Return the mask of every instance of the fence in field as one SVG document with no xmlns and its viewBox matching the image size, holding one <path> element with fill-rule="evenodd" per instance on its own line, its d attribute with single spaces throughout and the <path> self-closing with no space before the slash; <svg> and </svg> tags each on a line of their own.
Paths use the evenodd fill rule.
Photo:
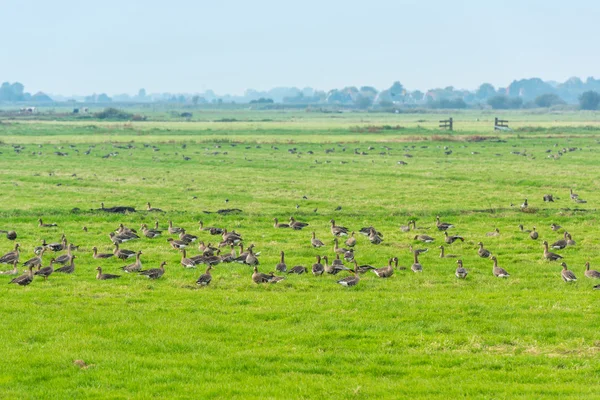
<svg viewBox="0 0 600 400">
<path fill-rule="evenodd" d="M 448 131 L 453 131 L 453 119 L 451 116 L 449 119 L 445 120 L 440 120 L 439 123 L 440 123 L 439 127 L 445 129 L 450 130 Z"/>
<path fill-rule="evenodd" d="M 494 126 L 494 130 L 510 130 L 509 126 L 508 125 L 509 120 L 502 120 L 497 117 L 495 119 Z"/>
</svg>

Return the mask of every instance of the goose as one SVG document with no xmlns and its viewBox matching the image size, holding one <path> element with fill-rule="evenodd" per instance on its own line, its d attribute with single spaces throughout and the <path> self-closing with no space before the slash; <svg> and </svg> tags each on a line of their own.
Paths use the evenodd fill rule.
<svg viewBox="0 0 600 400">
<path fill-rule="evenodd" d="M 584 273 L 586 277 L 593 279 L 600 279 L 600 272 L 599 272 L 596 270 L 590 270 L 590 263 L 586 261 L 585 266 L 586 268 Z"/>
<path fill-rule="evenodd" d="M 564 249 L 568 244 L 567 240 L 568 232 L 565 231 L 563 235 L 563 239 L 558 240 L 551 245 L 552 248 L 555 249 Z"/>
<path fill-rule="evenodd" d="M 455 272 L 455 276 L 460 279 L 464 279 L 467 277 L 468 273 L 468 271 L 463 267 L 463 263 L 460 259 L 456 261 L 458 265 Z"/>
<path fill-rule="evenodd" d="M 16 232 L 12 230 L 10 231 L 0 230 L 0 234 L 1 233 L 5 234 L 7 239 L 10 240 L 14 240 L 17 238 L 17 234 Z"/>
<path fill-rule="evenodd" d="M 419 273 L 423 271 L 422 265 L 419 263 L 418 258 L 418 254 L 415 253 L 414 256 L 414 262 L 412 266 L 411 265 L 411 270 L 416 273 Z"/>
<path fill-rule="evenodd" d="M 416 222 L 416 220 L 411 220 L 410 222 L 409 220 L 409 225 L 412 224 L 413 228 L 413 230 L 428 230 L 431 228 L 427 227 L 417 227 Z"/>
<path fill-rule="evenodd" d="M 498 267 L 497 258 L 494 256 L 492 256 L 491 259 L 493 262 L 493 275 L 496 277 L 502 278 L 506 278 L 510 276 L 506 270 L 500 267 Z"/>
<path fill-rule="evenodd" d="M 529 233 L 533 231 L 524 229 L 524 227 L 521 223 L 519 226 L 521 232 L 524 233 Z"/>
<path fill-rule="evenodd" d="M 531 239 L 536 240 L 538 239 L 539 235 L 537 231 L 535 225 L 530 232 L 529 235 Z"/>
<path fill-rule="evenodd" d="M 322 257 L 322 258 L 324 262 L 324 272 L 326 272 L 328 274 L 334 274 L 334 266 L 328 264 L 328 258 L 326 255 Z"/>
<path fill-rule="evenodd" d="M 316 255 L 316 264 L 315 262 L 312 266 L 312 272 L 314 276 L 321 276 L 324 272 L 324 267 L 322 263 L 321 265 L 321 257 L 320 255 Z"/>
<path fill-rule="evenodd" d="M 116 243 L 120 244 L 133 240 L 137 239 L 138 238 L 127 234 L 116 234 L 113 232 L 109 232 L 109 237 L 112 242 L 116 244 Z"/>
<path fill-rule="evenodd" d="M 360 279 L 358 272 L 359 271 L 355 271 L 353 276 L 349 276 L 345 278 L 339 280 L 335 283 L 342 285 L 341 286 L 347 287 L 351 287 L 356 285 L 359 283 Z"/>
<path fill-rule="evenodd" d="M 554 202 L 553 195 L 551 194 L 545 194 L 543 197 L 543 201 L 546 202 Z"/>
<path fill-rule="evenodd" d="M 74 259 L 77 257 L 74 255 L 72 255 L 69 260 L 70 262 L 69 264 L 55 270 L 55 272 L 57 272 L 69 274 L 73 273 L 75 270 Z"/>
<path fill-rule="evenodd" d="M 142 268 L 142 264 L 140 258 L 141 255 L 143 254 L 141 250 L 136 253 L 136 258 L 135 262 L 126 266 L 121 267 L 122 270 L 127 273 L 136 272 L 140 271 Z"/>
<path fill-rule="evenodd" d="M 165 271 L 164 267 L 167 263 L 168 262 L 164 261 L 160 264 L 160 268 L 154 268 L 146 270 L 142 270 L 138 273 L 143 276 L 147 276 L 148 278 L 153 280 L 162 277 Z"/>
<path fill-rule="evenodd" d="M 147 202 L 147 211 L 150 212 L 165 212 L 162 209 L 158 208 L 153 208 L 150 203 L 151 202 Z"/>
<path fill-rule="evenodd" d="M 279 222 L 277 218 L 275 218 L 273 219 L 275 223 L 274 222 L 274 227 L 277 228 L 288 228 L 291 226 L 287 224 L 279 223 Z"/>
<path fill-rule="evenodd" d="M 230 263 L 234 261 L 237 256 L 235 250 L 234 245 L 230 245 L 231 249 L 230 253 L 221 257 L 221 262 L 226 263 Z"/>
<path fill-rule="evenodd" d="M 207 232 L 211 230 L 212 229 L 216 229 L 213 227 L 204 227 L 203 221 L 199 221 L 199 230 L 202 231 L 207 231 Z M 219 232 L 220 235 L 223 232 Z"/>
<path fill-rule="evenodd" d="M 348 234 L 348 228 L 341 226 L 339 226 L 335 225 L 335 220 L 331 219 L 330 221 L 331 227 L 331 233 L 335 236 L 347 236 Z"/>
<path fill-rule="evenodd" d="M 446 230 L 454 227 L 454 225 L 449 223 L 441 222 L 439 216 L 436 216 L 436 225 L 438 230 L 442 231 L 446 231 Z"/>
<path fill-rule="evenodd" d="M 185 233 L 187 232 L 183 228 L 179 235 L 180 240 L 184 242 L 191 243 L 197 240 L 198 238 L 197 236 Z"/>
<path fill-rule="evenodd" d="M 447 254 L 446 255 L 444 246 L 439 246 L 440 252 L 440 258 L 456 258 L 457 256 L 458 255 L 451 254 Z"/>
<path fill-rule="evenodd" d="M 172 238 L 168 238 L 167 240 L 173 249 L 179 250 L 187 247 L 188 243 L 185 242 L 180 240 L 175 240 Z"/>
<path fill-rule="evenodd" d="M 48 277 L 54 272 L 54 264 L 55 260 L 53 257 L 50 261 L 50 262 L 49 266 L 42 268 L 39 268 L 42 265 L 38 266 L 38 267 L 39 269 L 33 274 L 37 276 L 42 276 L 44 279 L 44 281 L 47 281 Z"/>
<path fill-rule="evenodd" d="M 572 238 L 571 234 L 569 233 L 566 234 L 567 244 L 569 246 L 574 246 L 576 243 Z"/>
<path fill-rule="evenodd" d="M 401 232 L 410 232 L 411 228 L 411 222 L 413 221 L 409 221 L 408 225 L 401 225 L 400 228 Z"/>
<path fill-rule="evenodd" d="M 546 241 L 543 242 L 544 250 L 543 255 L 544 259 L 551 261 L 555 261 L 563 258 L 563 257 L 555 253 L 549 252 L 548 249 L 548 242 Z"/>
<path fill-rule="evenodd" d="M 11 264 L 19 261 L 20 253 L 19 249 L 20 245 L 19 243 L 16 243 L 13 251 L 7 253 L 0 257 L 0 264 Z"/>
<path fill-rule="evenodd" d="M 222 235 L 222 239 L 225 241 L 231 242 L 233 244 L 237 244 L 243 240 L 240 234 L 236 233 L 235 231 L 229 232 L 228 233 L 226 229 L 223 229 Z"/>
<path fill-rule="evenodd" d="M 209 265 L 208 266 L 204 274 L 200 275 L 201 276 L 197 279 L 196 284 L 200 286 L 208 286 L 212 280 L 212 276 L 210 272 L 213 266 Z"/>
<path fill-rule="evenodd" d="M 245 260 L 245 264 L 252 266 L 259 265 L 259 261 L 255 255 L 254 255 L 252 246 L 251 245 L 248 249 L 248 255 L 247 255 Z"/>
<path fill-rule="evenodd" d="M 67 247 L 67 254 L 64 254 L 57 257 L 55 261 L 56 261 L 56 263 L 63 265 L 67 263 L 71 260 L 72 254 L 71 252 L 74 248 L 75 247 L 71 244 L 70 243 Z"/>
<path fill-rule="evenodd" d="M 498 228 L 494 228 L 496 229 L 492 232 L 488 232 L 487 231 L 486 236 L 491 237 L 496 237 L 500 235 L 500 232 Z"/>
<path fill-rule="evenodd" d="M 121 223 L 117 229 L 116 228 L 115 233 L 136 238 L 139 238 L 138 234 L 137 236 L 137 231 L 128 227 Z"/>
<path fill-rule="evenodd" d="M 287 271 L 288 274 L 292 273 L 297 274 L 303 274 L 308 272 L 308 269 L 304 266 L 300 265 L 292 267 L 289 271 Z"/>
<path fill-rule="evenodd" d="M 478 246 L 479 244 L 478 255 L 483 258 L 488 258 L 491 256 L 491 252 L 489 250 L 485 249 L 483 243 L 479 241 Z"/>
<path fill-rule="evenodd" d="M 387 278 L 392 276 L 394 272 L 394 268 L 392 264 L 395 260 L 395 258 L 390 258 L 388 262 L 388 265 L 384 267 L 378 268 L 372 270 L 378 277 L 383 278 Z"/>
<path fill-rule="evenodd" d="M 371 234 L 371 230 L 373 230 L 375 231 L 375 235 L 379 236 L 382 238 L 383 238 L 383 234 L 375 229 L 373 226 L 368 226 L 370 227 L 364 227 L 359 230 L 359 233 L 365 236 L 369 236 Z"/>
<path fill-rule="evenodd" d="M 44 248 L 39 255 L 28 260 L 23 264 L 25 267 L 34 266 L 34 267 L 43 265 L 42 264 L 42 257 L 46 249 Z"/>
<path fill-rule="evenodd" d="M 316 238 L 316 236 L 315 232 L 312 232 L 312 234 L 311 245 L 315 248 L 319 248 L 324 246 L 324 244 L 321 240 Z"/>
<path fill-rule="evenodd" d="M 249 254 L 247 250 L 245 252 L 243 244 L 239 244 L 240 249 L 240 253 L 238 257 L 234 259 L 234 261 L 240 263 L 244 263 L 247 256 Z M 253 247 L 254 245 L 252 244 L 248 247 Z"/>
<path fill-rule="evenodd" d="M 355 266 L 354 271 L 356 271 L 360 274 L 363 274 L 369 271 L 369 270 L 373 270 L 377 269 L 373 266 L 367 264 L 359 266 L 356 260 L 353 260 L 353 262 Z"/>
<path fill-rule="evenodd" d="M 130 250 L 125 249 L 121 249 L 120 250 L 118 242 L 114 244 L 115 247 L 112 254 L 122 260 L 124 260 L 135 256 L 137 252 Z M 96 258 L 110 258 L 105 254 L 97 254 L 97 257 L 93 257 Z"/>
<path fill-rule="evenodd" d="M 183 266 L 186 268 L 196 268 L 196 263 L 193 259 L 189 258 L 187 258 L 186 249 L 182 249 L 181 251 L 182 253 L 182 257 L 180 262 L 182 266 Z"/>
<path fill-rule="evenodd" d="M 294 217 L 290 217 L 290 222 L 289 226 L 293 229 L 296 230 L 300 230 L 309 225 L 308 223 L 300 222 L 295 220 Z"/>
<path fill-rule="evenodd" d="M 562 279 L 566 282 L 572 282 L 577 281 L 577 277 L 575 275 L 572 271 L 568 270 L 566 262 L 562 262 L 561 265 L 563 268 L 561 272 Z"/>
<path fill-rule="evenodd" d="M 521 205 L 520 208 L 522 209 L 526 209 L 528 206 L 528 199 L 526 199 L 528 198 L 524 199 L 524 201 Z"/>
<path fill-rule="evenodd" d="M 280 272 L 286 272 L 287 270 L 287 265 L 285 264 L 284 257 L 284 253 L 282 250 L 280 253 L 280 261 L 276 266 L 276 270 Z"/>
<path fill-rule="evenodd" d="M 18 273 L 18 261 L 14 261 L 13 264 L 13 269 L 0 272 L 1 275 L 17 275 Z"/>
<path fill-rule="evenodd" d="M 42 218 L 38 219 L 38 227 L 45 228 L 53 227 L 57 227 L 57 225 L 56 223 L 52 223 L 48 224 L 43 223 Z"/>
<path fill-rule="evenodd" d="M 382 243 L 383 239 L 376 233 L 375 229 L 372 228 L 368 237 L 370 242 L 373 244 L 377 244 L 375 245 Z"/>
<path fill-rule="evenodd" d="M 147 225 L 146 224 L 142 224 L 141 229 L 143 234 L 148 238 L 156 238 L 161 236 L 162 232 L 162 231 L 152 229 L 148 229 Z"/>
<path fill-rule="evenodd" d="M 349 247 L 354 247 L 356 244 L 355 232 L 353 231 L 352 230 L 351 236 L 345 241 L 345 245 Z"/>
<path fill-rule="evenodd" d="M 354 259 L 354 249 L 350 249 L 346 251 L 343 256 L 345 261 L 350 262 L 352 262 Z"/>
<path fill-rule="evenodd" d="M 559 225 L 558 225 L 554 223 L 552 224 L 550 225 L 552 226 L 550 226 L 553 231 L 558 231 L 563 227 Z"/>
<path fill-rule="evenodd" d="M 26 286 L 30 284 L 33 280 L 33 266 L 30 266 L 28 272 L 18 277 L 12 279 L 9 283 L 12 284 L 17 284 L 21 286 Z"/>
<path fill-rule="evenodd" d="M 333 246 L 334 253 L 339 254 L 343 254 L 347 252 L 348 250 L 349 249 L 341 248 L 340 249 L 339 244 L 337 236 L 334 240 L 334 248 Z"/>
<path fill-rule="evenodd" d="M 579 196 L 578 194 L 574 193 L 572 187 L 570 190 L 570 197 L 572 200 L 576 200 Z"/>
<path fill-rule="evenodd" d="M 276 283 L 284 279 L 283 277 L 277 277 L 273 275 L 266 274 L 258 272 L 258 269 L 256 265 L 254 265 L 253 270 L 252 278 L 253 282 L 257 284 L 264 283 Z"/>
<path fill-rule="evenodd" d="M 45 247 L 50 250 L 56 252 L 61 251 L 67 248 L 67 242 L 66 237 L 63 236 L 60 243 L 54 243 L 46 244 L 46 246 Z"/>
<path fill-rule="evenodd" d="M 413 244 L 409 244 L 409 250 L 413 253 L 422 254 L 428 251 L 428 248 L 414 249 L 412 245 Z"/>
<path fill-rule="evenodd" d="M 178 227 L 174 227 L 172 222 L 170 219 L 168 222 L 168 230 L 169 234 L 177 234 L 181 233 L 181 229 L 183 228 Z"/>
<path fill-rule="evenodd" d="M 351 269 L 347 268 L 343 263 L 338 254 L 337 256 L 336 254 L 336 259 L 333 260 L 330 271 L 332 272 L 326 271 L 331 274 L 336 275 L 341 271 L 351 271 Z"/>
<path fill-rule="evenodd" d="M 434 238 L 427 235 L 422 234 L 420 235 L 416 235 L 414 238 L 414 240 L 418 240 L 423 242 L 426 243 L 430 243 L 434 242 L 435 239 Z"/>
<path fill-rule="evenodd" d="M 102 272 L 102 268 L 99 266 L 95 269 L 98 271 L 96 277 L 96 279 L 101 280 L 105 280 L 116 279 L 122 277 L 119 275 L 109 274 L 105 274 Z"/>
<path fill-rule="evenodd" d="M 463 242 L 464 242 L 464 238 L 459 236 L 449 236 L 447 232 L 444 232 L 445 236 L 445 241 L 447 244 L 451 244 L 455 242 L 456 240 L 460 240 Z"/>
</svg>

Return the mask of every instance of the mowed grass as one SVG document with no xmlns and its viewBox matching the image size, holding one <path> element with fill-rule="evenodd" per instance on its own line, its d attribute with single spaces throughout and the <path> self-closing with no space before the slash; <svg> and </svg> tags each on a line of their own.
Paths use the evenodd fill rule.
<svg viewBox="0 0 600 400">
<path fill-rule="evenodd" d="M 1 277 L 0 390 L 2 398 L 487 398 L 598 398 L 600 362 L 598 292 L 582 273 L 585 261 L 600 270 L 600 246 L 597 240 L 600 131 L 577 129 L 572 115 L 565 118 L 566 131 L 555 130 L 500 134 L 475 130 L 450 136 L 426 129 L 361 134 L 349 129 L 355 121 L 324 121 L 306 116 L 315 128 L 294 130 L 294 122 L 283 118 L 270 133 L 268 123 L 253 136 L 250 121 L 218 133 L 191 126 L 183 130 L 161 122 L 126 127 L 90 122 L 91 128 L 69 123 L 3 123 L 0 130 L 4 144 L 0 146 L 0 229 L 16 229 L 25 261 L 42 241 L 57 242 L 63 232 L 78 248 L 74 275 L 53 274 L 47 282 L 37 278 L 26 288 L 6 284 L 11 277 Z M 421 258 L 423 274 L 400 269 L 388 280 L 366 273 L 355 288 L 336 286 L 336 276 L 289 275 L 277 285 L 253 285 L 250 267 L 238 264 L 219 264 L 210 287 L 198 289 L 194 283 L 205 267 L 186 271 L 179 264 L 180 254 L 168 246 L 166 237 L 128 242 L 122 247 L 145 252 L 141 260 L 146 268 L 168 261 L 164 277 L 156 281 L 125 274 L 115 281 L 96 281 L 95 268 L 101 264 L 105 272 L 118 273 L 127 262 L 92 259 L 91 248 L 96 245 L 101 253 L 113 250 L 107 234 L 123 223 L 133 228 L 157 220 L 165 231 L 169 219 L 206 242 L 218 243 L 219 238 L 198 230 L 198 221 L 243 233 L 245 244 L 255 243 L 263 272 L 273 271 L 281 250 L 285 251 L 288 266 L 313 264 L 315 254 L 334 256 L 328 220 L 356 230 L 371 224 L 384 234 L 384 242 L 377 247 L 358 234 L 357 261 L 381 267 L 393 256 L 399 257 L 401 266 L 409 268 L 413 259 L 408 247 L 416 233 L 427 233 L 437 240 Z M 542 240 L 557 241 L 563 233 L 550 230 L 550 223 L 561 224 L 578 244 L 560 251 L 580 281 L 568 285 L 560 279 L 560 264 L 542 261 Z M 437 247 L 444 242 L 434 223 L 437 215 L 457 226 L 449 231 L 465 237 L 465 242 L 446 246 L 446 252 L 460 256 L 470 273 L 465 281 L 455 279 L 456 259 L 440 259 Z M 491 276 L 492 261 L 476 256 L 480 239 L 512 276 L 505 280 Z M 302 232 L 273 228 L 273 217 L 285 223 L 291 215 L 311 225 Z M 100 204 L 136 206 L 138 214 L 112 215 L 94 211 Z M 395 122 L 391 116 L 370 115 L 369 126 Z M 537 226 L 541 238 L 535 242 L 517 228 Z M 398 228 L 412 218 L 423 231 L 404 233 Z M 327 247 L 315 251 L 309 244 L 313 229 Z M 468 135 L 498 135 L 494 141 L 468 142 Z M 206 212 L 238 207 L 243 213 L 224 216 Z M 569 199 L 569 187 L 589 202 L 578 205 Z M 147 200 L 167 213 L 143 213 Z M 37 218 L 60 225 L 56 228 L 37 228 Z M 550 126 L 555 116 L 523 125 Z M 14 244 L 1 238 L 0 253 L 10 251 Z M 528 197 L 532 212 L 522 212 L 518 206 Z M 92 366 L 84 370 L 72 364 L 79 358 Z M 545 193 L 555 194 L 556 203 L 542 203 Z M 557 159 L 547 157 L 565 148 L 573 149 Z M 500 237 L 485 236 L 496 228 L 500 229 Z M 25 147 L 17 154 L 12 145 L 16 142 Z M 250 119 L 265 119 L 257 111 Z"/>
</svg>

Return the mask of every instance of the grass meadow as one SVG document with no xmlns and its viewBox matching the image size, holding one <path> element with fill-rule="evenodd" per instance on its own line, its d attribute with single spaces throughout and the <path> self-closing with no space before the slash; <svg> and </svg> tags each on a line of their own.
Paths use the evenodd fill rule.
<svg viewBox="0 0 600 400">
<path fill-rule="evenodd" d="M 12 277 L 0 275 L 0 399 L 133 398 L 445 398 L 517 399 L 524 398 L 600 398 L 600 293 L 583 273 L 585 261 L 600 270 L 597 211 L 600 200 L 600 114 L 511 114 L 513 132 L 493 132 L 493 114 L 466 112 L 455 116 L 456 132 L 448 133 L 434 128 L 443 115 L 323 114 L 296 112 L 231 111 L 195 114 L 195 120 L 131 122 L 4 120 L 0 125 L 0 229 L 16 229 L 24 261 L 42 241 L 57 242 L 62 234 L 79 247 L 74 275 L 52 274 L 46 283 L 38 277 L 27 287 L 7 284 Z M 205 267 L 189 270 L 179 264 L 181 255 L 166 243 L 168 219 L 208 244 L 220 239 L 198 229 L 198 221 L 242 233 L 245 245 L 256 244 L 262 273 L 273 271 L 283 249 L 288 266 L 313 264 L 316 255 L 334 256 L 329 219 L 355 230 L 372 225 L 384 234 L 384 243 L 373 246 L 365 236 L 357 235 L 356 260 L 381 268 L 395 255 L 403 267 L 387 280 L 365 273 L 356 287 L 344 288 L 335 283 L 339 276 L 288 275 L 278 284 L 256 285 L 251 281 L 252 268 L 241 264 L 218 264 L 209 287 L 199 288 L 194 283 Z M 91 248 L 97 246 L 101 253 L 113 250 L 108 234 L 122 223 L 135 229 L 158 220 L 164 236 L 127 242 L 121 247 L 143 251 L 142 262 L 149 269 L 167 261 L 165 276 L 155 281 L 119 270 L 130 261 L 92 259 Z M 569 285 L 561 280 L 559 263 L 542 260 L 542 240 L 557 241 L 563 234 L 549 229 L 554 222 L 570 232 L 577 245 L 558 251 L 580 280 Z M 466 239 L 446 246 L 446 252 L 460 256 L 470 274 L 465 281 L 455 278 L 456 259 L 438 257 L 445 236 L 435 228 L 435 215 L 456 226 L 449 231 Z M 412 239 L 421 232 L 436 238 L 420 258 L 424 273 L 412 273 L 409 245 L 424 246 Z M 491 260 L 477 257 L 477 242 L 482 241 L 511 275 L 506 280 L 493 277 Z M 101 204 L 134 206 L 139 212 L 119 216 L 95 211 Z M 291 216 L 310 225 L 302 231 L 273 228 L 273 217 L 285 223 Z M 114 281 L 95 280 L 96 266 L 124 276 Z M 538 241 L 519 231 L 518 224 L 540 231 Z M 309 245 L 312 230 L 327 246 L 317 250 Z M 399 228 L 413 218 L 421 231 L 402 232 Z M 11 251 L 15 244 L 0 235 L 0 253 Z M 568 197 L 571 187 L 588 203 L 578 205 Z M 216 209 L 241 208 L 241 214 L 218 215 Z M 166 213 L 144 212 L 146 201 Z M 58 228 L 38 228 L 38 217 Z M 543 203 L 542 196 L 553 193 L 556 202 Z M 530 205 L 526 213 L 518 207 L 526 197 Z M 82 369 L 72 363 L 80 358 L 90 366 Z M 500 236 L 485 236 L 497 227 Z"/>
</svg>

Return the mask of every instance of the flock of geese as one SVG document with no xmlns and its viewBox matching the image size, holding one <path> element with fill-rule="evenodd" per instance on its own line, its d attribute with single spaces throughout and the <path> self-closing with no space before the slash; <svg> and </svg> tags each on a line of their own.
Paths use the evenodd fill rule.
<svg viewBox="0 0 600 400">
<path fill-rule="evenodd" d="M 99 253 L 96 246 L 92 247 L 92 257 L 97 260 L 115 258 L 134 261 L 120 268 L 122 272 L 130 274 L 136 273 L 151 279 L 159 279 L 164 275 L 167 262 L 163 261 L 158 268 L 144 269 L 141 258 L 144 253 L 123 248 L 122 244 L 143 238 L 156 239 L 166 234 L 173 236 L 166 239 L 167 245 L 181 254 L 180 263 L 183 268 L 190 269 L 202 265 L 206 266 L 205 272 L 195 281 L 198 286 L 208 286 L 212 280 L 211 270 L 217 265 L 223 263 L 241 263 L 253 268 L 251 279 L 255 284 L 276 283 L 285 279 L 284 274 L 308 274 L 309 270 L 304 264 L 287 268 L 284 251 L 280 251 L 280 261 L 276 264 L 273 272 L 263 273 L 258 270 L 260 252 L 254 252 L 255 245 L 251 244 L 244 249 L 244 240 L 241 234 L 221 227 L 205 226 L 200 220 L 197 227 L 201 233 L 220 238 L 218 245 L 206 244 L 195 235 L 189 233 L 184 228 L 175 226 L 169 219 L 167 229 L 161 229 L 157 220 L 152 228 L 142 223 L 138 231 L 122 224 L 114 231 L 107 234 L 114 247 L 111 253 Z M 409 268 L 398 266 L 398 257 L 388 257 L 387 265 L 378 268 L 367 264 L 360 265 L 355 257 L 356 232 L 338 224 L 332 218 L 329 222 L 334 245 L 331 263 L 327 255 L 316 255 L 310 271 L 315 276 L 345 274 L 343 278 L 336 280 L 337 284 L 347 287 L 356 286 L 361 281 L 361 276 L 370 271 L 380 278 L 391 278 L 396 270 L 405 270 Z M 0 272 L 1 275 L 18 275 L 19 264 L 26 268 L 23 274 L 12 279 L 10 283 L 27 287 L 37 276 L 46 280 L 55 273 L 70 274 L 75 273 L 75 253 L 80 248 L 69 242 L 64 234 L 58 242 L 48 243 L 44 240 L 34 251 L 34 256 L 22 262 L 20 244 L 15 242 L 14 249 L 0 257 L 0 264 L 12 264 L 12 269 Z M 550 250 L 559 250 L 576 245 L 570 233 L 565 230 L 562 238 L 550 244 L 545 240 L 542 244 L 543 250 L 542 257 L 547 261 L 562 261 L 561 277 L 566 282 L 573 282 L 577 280 L 575 273 L 568 268 L 561 255 Z M 492 275 L 499 278 L 510 278 L 509 272 L 498 265 L 498 259 L 479 241 L 477 253 L 479 257 L 492 260 Z M 437 215 L 434 229 L 444 233 L 443 239 L 447 247 L 458 241 L 464 242 L 464 237 L 447 233 L 456 225 L 444 222 Z M 455 276 L 459 279 L 466 279 L 469 273 L 459 256 L 446 253 L 445 247 L 441 244 L 439 258 L 457 258 Z M 358 229 L 358 234 L 366 236 L 371 244 L 377 245 L 383 243 L 384 235 L 373 226 Z M 281 223 L 275 217 L 273 228 L 278 229 L 303 230 L 310 225 L 290 217 L 288 223 Z M 410 268 L 414 273 L 421 273 L 424 269 L 418 258 L 428 248 L 413 248 L 412 243 L 409 248 L 413 256 L 413 263 Z M 120 278 L 120 274 L 104 273 L 102 266 L 97 266 L 97 280 L 110 280 Z M 413 238 L 414 242 L 434 243 L 437 238 L 423 233 L 417 233 Z M 584 275 L 588 278 L 600 280 L 600 272 L 591 269 L 588 261 L 585 265 Z M 417 227 L 416 221 L 412 220 L 406 226 L 399 227 L 402 232 L 421 231 L 429 228 Z M 530 231 L 519 225 L 519 233 L 528 235 L 531 240 L 538 240 L 539 234 L 534 226 Z M 312 231 L 309 245 L 316 249 L 324 247 L 325 243 Z M 57 223 L 46 223 L 40 218 L 37 226 L 41 229 L 52 229 L 57 227 Z M 0 231 L 10 240 L 16 240 L 18 234 L 14 231 Z M 48 265 L 44 266 L 43 256 L 48 253 L 53 253 Z M 498 228 L 485 235 L 490 237 L 501 236 Z M 551 229 L 557 232 L 563 228 L 553 223 Z M 196 256 L 188 255 L 196 246 L 199 252 Z M 148 211 L 162 211 L 148 205 Z M 344 240 L 344 247 L 340 247 L 340 240 Z M 600 289 L 600 283 L 593 288 Z"/>
</svg>

